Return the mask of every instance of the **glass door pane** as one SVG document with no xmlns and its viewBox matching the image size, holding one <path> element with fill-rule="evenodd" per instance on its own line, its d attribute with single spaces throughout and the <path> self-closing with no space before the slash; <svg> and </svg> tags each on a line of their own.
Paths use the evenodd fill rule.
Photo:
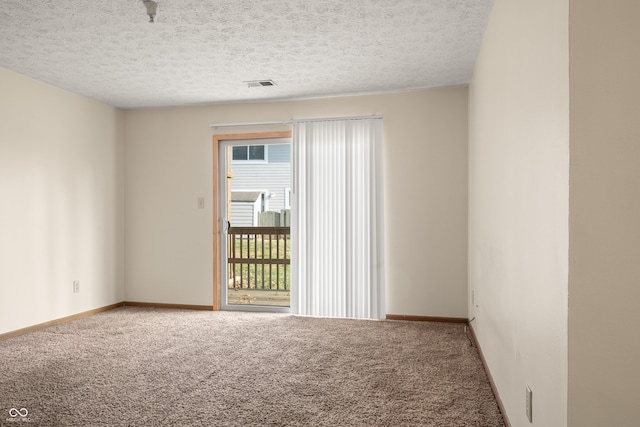
<svg viewBox="0 0 640 427">
<path fill-rule="evenodd" d="M 234 309 L 281 311 L 290 307 L 291 279 L 291 250 L 289 193 L 291 188 L 290 139 L 280 139 L 273 141 L 262 139 L 230 141 L 224 144 L 224 154 L 221 158 L 221 173 L 225 183 L 224 188 L 220 193 L 224 219 L 225 240 L 222 244 L 222 294 L 223 308 Z"/>
</svg>

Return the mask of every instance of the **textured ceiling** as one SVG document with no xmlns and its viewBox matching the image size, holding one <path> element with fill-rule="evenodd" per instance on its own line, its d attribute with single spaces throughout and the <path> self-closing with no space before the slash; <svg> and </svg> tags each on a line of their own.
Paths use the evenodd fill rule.
<svg viewBox="0 0 640 427">
<path fill-rule="evenodd" d="M 188 0 L 160 0 L 155 24 L 150 24 L 142 0 L 110 0 L 97 2 L 84 0 L 0 0 L 0 66 L 65 89 L 123 108 L 186 105 L 251 100 L 304 98 L 466 84 L 470 78 L 493 0 Z M 244 80 L 272 79 L 278 86 L 248 88 Z"/>
</svg>

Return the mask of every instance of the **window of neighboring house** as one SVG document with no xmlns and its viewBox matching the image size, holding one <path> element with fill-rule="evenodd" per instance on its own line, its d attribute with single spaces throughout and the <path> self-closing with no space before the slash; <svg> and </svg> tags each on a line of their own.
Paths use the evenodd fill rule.
<svg viewBox="0 0 640 427">
<path fill-rule="evenodd" d="M 266 161 L 266 149 L 265 145 L 253 145 L 251 146 L 234 146 L 233 148 L 232 161 Z"/>
</svg>

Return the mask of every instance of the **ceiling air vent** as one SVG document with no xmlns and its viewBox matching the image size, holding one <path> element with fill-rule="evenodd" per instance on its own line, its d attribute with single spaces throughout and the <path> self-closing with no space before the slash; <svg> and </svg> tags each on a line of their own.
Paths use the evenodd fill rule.
<svg viewBox="0 0 640 427">
<path fill-rule="evenodd" d="M 268 87 L 277 85 L 271 80 L 257 80 L 255 81 L 247 81 L 243 82 L 250 88 L 261 87 Z"/>
</svg>

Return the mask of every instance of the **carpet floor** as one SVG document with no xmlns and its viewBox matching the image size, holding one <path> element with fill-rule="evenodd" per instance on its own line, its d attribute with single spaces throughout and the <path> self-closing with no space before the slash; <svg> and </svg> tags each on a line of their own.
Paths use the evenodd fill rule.
<svg viewBox="0 0 640 427">
<path fill-rule="evenodd" d="M 464 325 L 440 323 L 307 318 L 281 314 L 196 311 L 123 307 L 0 342 L 0 425 L 59 426 L 468 426 L 503 426 L 502 418 L 477 352 L 465 336 Z"/>
</svg>

